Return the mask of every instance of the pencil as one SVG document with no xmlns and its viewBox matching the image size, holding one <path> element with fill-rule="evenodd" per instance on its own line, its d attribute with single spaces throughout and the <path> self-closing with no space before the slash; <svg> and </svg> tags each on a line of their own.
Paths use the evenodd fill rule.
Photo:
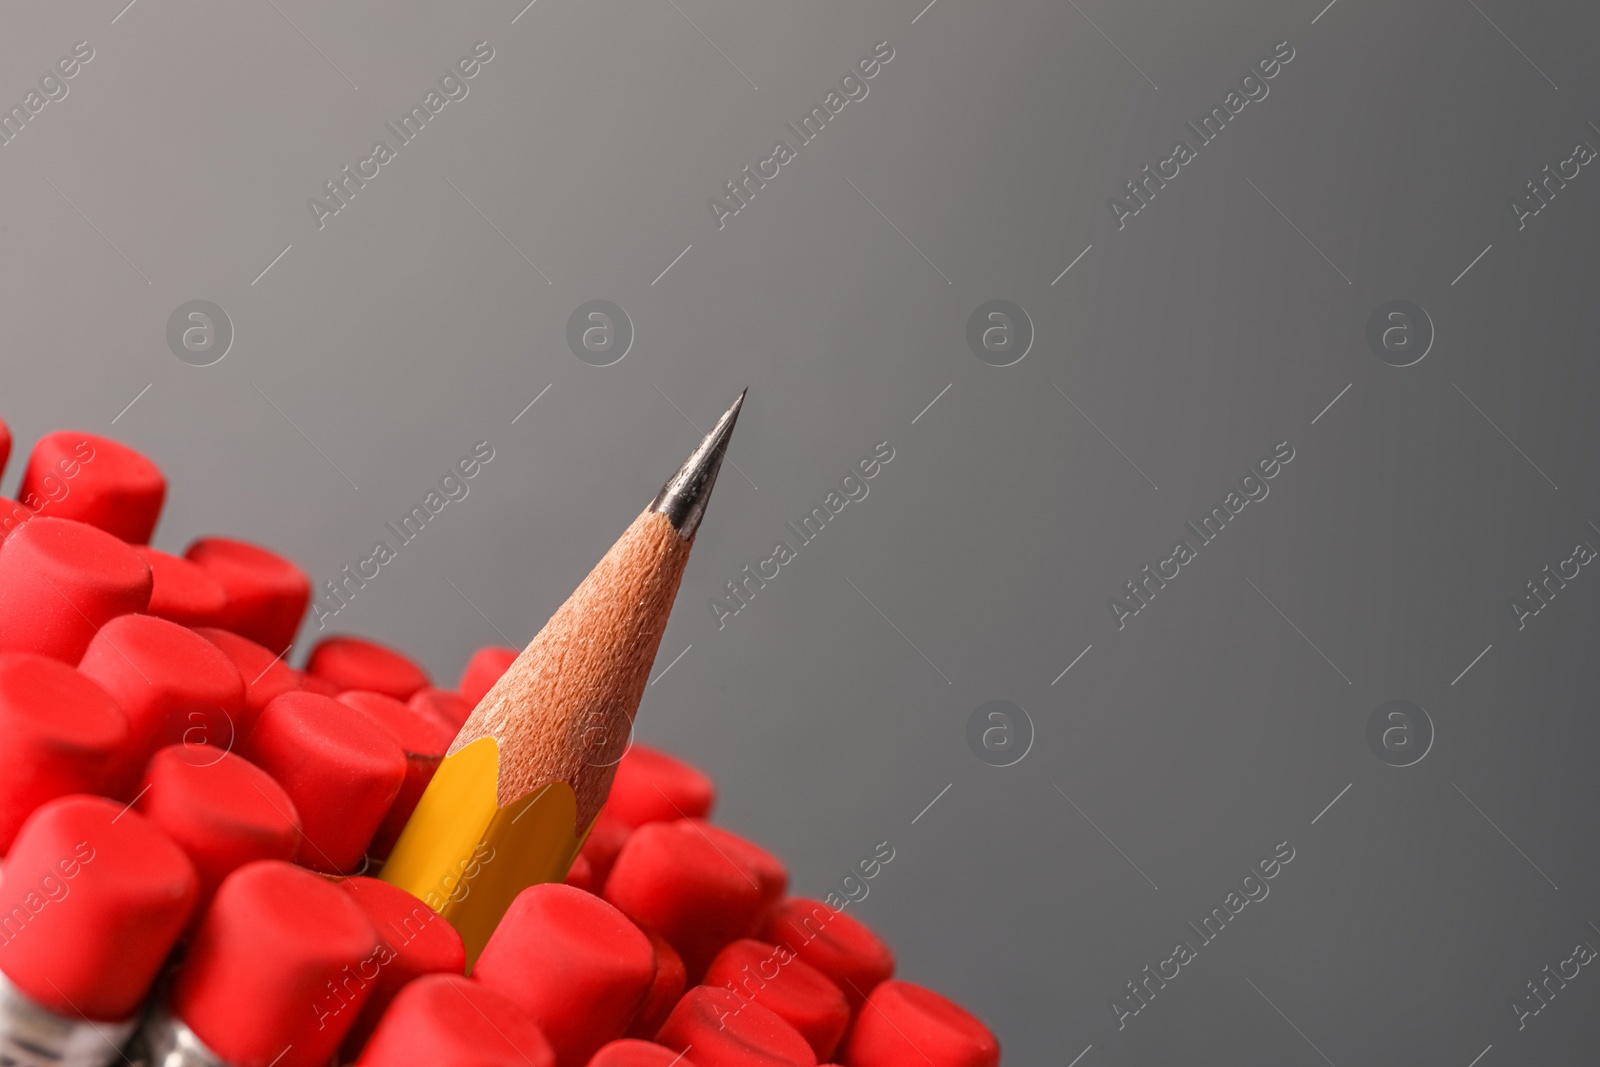
<svg viewBox="0 0 1600 1067">
<path fill-rule="evenodd" d="M 513 899 L 529 885 L 563 880 L 606 799 L 675 598 L 679 583 L 744 399 L 743 392 L 707 436 L 476 706 L 456 737 L 391 852 L 380 878 L 412 893 L 452 924 L 462 936 L 469 971 Z"/>
</svg>

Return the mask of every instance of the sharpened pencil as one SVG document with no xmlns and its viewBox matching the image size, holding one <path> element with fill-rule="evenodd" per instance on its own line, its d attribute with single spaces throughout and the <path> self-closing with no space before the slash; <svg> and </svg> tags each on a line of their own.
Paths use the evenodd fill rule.
<svg viewBox="0 0 1600 1067">
<path fill-rule="evenodd" d="M 563 880 L 606 799 L 652 667 L 698 529 L 744 399 L 742 392 L 708 435 L 483 698 L 462 727 L 397 842 L 380 877 L 412 893 L 456 927 L 465 942 L 469 970 L 517 893 L 533 884 Z"/>
</svg>

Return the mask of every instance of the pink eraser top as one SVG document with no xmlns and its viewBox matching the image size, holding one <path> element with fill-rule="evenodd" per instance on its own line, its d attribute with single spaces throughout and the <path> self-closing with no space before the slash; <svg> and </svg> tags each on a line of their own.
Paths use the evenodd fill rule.
<svg viewBox="0 0 1600 1067">
<path fill-rule="evenodd" d="M 376 692 L 352 690 L 340 694 L 338 700 L 368 715 L 379 728 L 389 731 L 406 755 L 407 767 L 405 780 L 373 838 L 369 850 L 376 859 L 387 857 L 416 807 L 456 734 L 432 717 L 417 711 L 396 699 Z"/>
<path fill-rule="evenodd" d="M 109 620 L 91 640 L 78 669 L 106 689 L 128 717 L 130 735 L 124 786 L 134 786 L 150 756 L 159 748 L 180 742 L 228 750 L 252 725 L 245 719 L 244 683 L 234 663 L 212 643 L 184 626 L 148 615 L 125 615 Z"/>
<path fill-rule="evenodd" d="M 895 963 L 891 950 L 865 926 L 855 919 L 820 902 L 805 898 L 789 898 L 781 903 L 761 938 L 769 943 L 785 945 L 794 950 L 800 958 L 834 982 L 855 1011 L 875 987 L 893 974 Z"/>
<path fill-rule="evenodd" d="M 727 943 L 745 934 L 761 912 L 764 896 L 755 871 L 711 842 L 699 826 L 687 820 L 645 824 L 631 833 L 605 882 L 604 897 L 641 926 L 658 932 L 673 944 L 683 958 L 690 981 L 697 981 L 717 952 Z"/>
<path fill-rule="evenodd" d="M 0 776 L 0 856 L 9 850 L 20 826 L 32 811 L 47 801 L 70 794 L 104 792 L 110 785 L 129 736 L 126 717 L 104 689 L 61 661 L 26 653 L 0 653 Z"/>
<path fill-rule="evenodd" d="M 539 1027 L 511 1001 L 474 980 L 452 975 L 428 975 L 406 986 L 395 999 L 356 1065 L 361 1067 L 553 1067 L 556 1059 Z"/>
<path fill-rule="evenodd" d="M 676 1051 L 690 1051 L 699 1067 L 815 1067 L 818 1061 L 809 1043 L 788 1023 L 765 1007 L 743 1001 L 727 989 L 699 986 L 687 991 L 654 1040 Z"/>
<path fill-rule="evenodd" d="M 680 956 L 667 940 L 653 931 L 646 931 L 656 958 L 655 975 L 649 990 L 627 1031 L 629 1037 L 652 1039 L 687 988 L 686 968 Z"/>
<path fill-rule="evenodd" d="M 850 1022 L 852 1009 L 837 986 L 817 970 L 800 960 L 790 948 L 743 938 L 726 946 L 709 966 L 703 984 L 732 990 L 741 1000 L 767 1008 L 792 1025 L 808 1041 L 820 1061 L 832 1057 Z"/>
<path fill-rule="evenodd" d="M 341 691 L 362 690 L 380 693 L 404 701 L 429 683 L 428 675 L 419 665 L 401 653 L 374 641 L 346 636 L 333 636 L 321 640 L 313 650 L 306 664 L 306 671 L 333 684 Z"/>
<path fill-rule="evenodd" d="M 691 766 L 659 751 L 635 743 L 618 763 L 606 807 L 615 818 L 632 827 L 655 821 L 668 821 L 679 818 L 703 818 L 709 814 L 714 804 L 715 790 L 711 779 Z"/>
<path fill-rule="evenodd" d="M 535 885 L 518 894 L 474 965 L 474 979 L 506 996 L 530 1015 L 548 1037 L 559 1067 L 581 1067 L 601 1044 L 623 1035 L 650 990 L 656 963 L 649 939 L 625 915 L 596 896 L 559 883 Z"/>
<path fill-rule="evenodd" d="M 938 994 L 914 984 L 892 980 L 881 983 L 868 998 L 847 1040 L 842 1059 L 854 1067 L 997 1067 L 1001 1055 L 995 1035 L 965 1009 Z"/>
<path fill-rule="evenodd" d="M 195 631 L 219 648 L 234 664 L 245 684 L 245 707 L 252 722 L 274 697 L 299 688 L 300 675 L 285 663 L 280 655 L 253 641 L 227 630 L 213 627 L 198 627 Z"/>
<path fill-rule="evenodd" d="M 146 768 L 135 808 L 184 850 L 195 867 L 200 880 L 198 912 L 202 913 L 227 875 L 250 862 L 269 859 L 289 861 L 297 854 L 301 838 L 298 812 L 286 792 L 267 773 L 241 757 L 216 746 L 179 744 L 159 749 Z"/>
<path fill-rule="evenodd" d="M 444 725 L 454 734 L 459 730 L 476 706 L 454 691 L 425 686 L 410 697 L 407 703 L 411 708 L 432 717 Z"/>
<path fill-rule="evenodd" d="M 147 543 L 157 523 L 166 492 L 166 480 L 154 463 L 139 453 L 116 441 L 76 431 L 58 431 L 41 437 L 32 450 L 20 484 L 19 498 L 33 506 L 30 496 L 47 502 L 47 515 L 87 522 L 133 545 Z"/>
<path fill-rule="evenodd" d="M 297 691 L 278 696 L 266 706 L 240 753 L 269 773 L 283 786 L 299 810 L 304 836 L 297 861 L 327 874 L 352 872 L 360 863 L 366 847 L 404 782 L 407 768 L 406 755 L 390 733 L 376 726 L 367 714 L 326 696 Z"/>
<path fill-rule="evenodd" d="M 464 670 L 457 688 L 461 695 L 474 707 L 507 670 L 519 654 L 518 650 L 509 647 L 487 646 L 477 650 L 470 659 Z"/>
<path fill-rule="evenodd" d="M 221 584 L 204 569 L 188 560 L 140 544 L 134 549 L 152 570 L 153 586 L 147 613 L 188 627 L 215 626 L 221 619 L 226 606 L 226 595 Z"/>
<path fill-rule="evenodd" d="M 589 1061 L 587 1067 L 694 1067 L 694 1061 L 685 1055 L 648 1040 L 626 1038 L 611 1042 L 601 1047 Z"/>
<path fill-rule="evenodd" d="M 277 652 L 288 649 L 310 602 L 311 586 L 308 577 L 290 561 L 267 550 L 242 541 L 215 537 L 198 539 L 187 548 L 184 557 L 204 568 L 223 586 L 228 601 L 220 625 Z"/>
<path fill-rule="evenodd" d="M 112 618 L 146 609 L 151 592 L 151 573 L 144 561 L 123 541 L 93 526 L 66 519 L 40 517 L 26 523 L 0 544 L 0 651 L 33 652 L 76 664 L 98 628 Z"/>
<path fill-rule="evenodd" d="M 76 795 L 55 799 L 36 810 L 22 828 L 7 859 L 0 890 L 0 971 L 32 1001 L 60 1015 L 117 1022 L 130 1016 L 141 1001 L 190 916 L 199 886 L 194 869 L 182 850 L 137 813 L 105 798 Z"/>
<path fill-rule="evenodd" d="M 217 1056 L 237 1067 L 324 1067 L 357 1017 L 381 968 L 384 953 L 373 926 L 351 897 L 336 885 L 304 869 L 274 860 L 242 866 L 224 881 L 202 923 L 174 984 L 171 1008 Z"/>
<path fill-rule="evenodd" d="M 401 989 L 413 980 L 432 973 L 462 974 L 466 966 L 463 940 L 451 924 L 405 890 L 374 878 L 356 877 L 340 883 L 371 921 L 388 955 L 363 1008 L 343 1044 L 344 1059 L 353 1060 L 370 1037 L 380 1019 Z"/>
</svg>

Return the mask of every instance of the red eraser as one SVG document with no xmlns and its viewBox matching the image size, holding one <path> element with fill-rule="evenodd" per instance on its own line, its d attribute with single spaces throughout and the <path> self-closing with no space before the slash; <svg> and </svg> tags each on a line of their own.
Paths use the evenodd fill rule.
<svg viewBox="0 0 1600 1067">
<path fill-rule="evenodd" d="M 458 685 L 458 691 L 474 707 L 506 671 L 519 654 L 518 650 L 507 647 L 487 646 L 476 651 L 467 664 Z"/>
<path fill-rule="evenodd" d="M 761 912 L 764 898 L 756 872 L 726 850 L 720 850 L 697 825 L 688 820 L 650 823 L 632 831 L 605 883 L 604 897 L 641 926 L 659 933 L 673 944 L 683 958 L 690 980 L 696 982 L 714 956 L 727 943 L 745 934 Z"/>
<path fill-rule="evenodd" d="M 340 694 L 338 700 L 365 713 L 392 735 L 405 754 L 407 763 L 405 780 L 373 838 L 368 852 L 376 859 L 386 858 L 403 830 L 456 734 L 432 718 L 414 710 L 394 698 L 375 692 L 353 690 Z"/>
<path fill-rule="evenodd" d="M 281 695 L 269 703 L 242 747 L 242 754 L 272 775 L 285 788 L 300 814 L 304 836 L 296 861 L 316 870 L 333 874 L 350 872 L 360 865 L 365 849 L 406 779 L 406 754 L 388 731 L 377 728 L 367 714 L 329 697 L 296 691 Z"/>
<path fill-rule="evenodd" d="M 869 996 L 845 1044 L 843 1059 L 853 1067 L 998 1067 L 1000 1056 L 999 1042 L 983 1024 L 963 1008 L 938 994 L 911 983 L 889 980 L 879 985 Z"/>
<path fill-rule="evenodd" d="M 218 647 L 233 663 L 245 685 L 245 705 L 248 721 L 252 722 L 272 699 L 281 694 L 300 688 L 300 674 L 283 661 L 282 656 L 251 640 L 227 630 L 211 627 L 198 627 L 195 631 Z"/>
<path fill-rule="evenodd" d="M 239 868 L 223 882 L 178 973 L 172 993 L 172 1010 L 221 1060 L 244 1067 L 325 1067 L 357 1017 L 378 973 L 381 949 L 375 929 L 353 899 L 336 885 L 302 868 L 276 861 L 262 861 Z"/>
<path fill-rule="evenodd" d="M 69 794 L 106 792 L 111 786 L 129 735 L 126 717 L 104 689 L 74 669 L 58 661 L 29 653 L 0 654 L 0 765 L 0 856 L 9 850 L 23 821 L 42 803 Z"/>
<path fill-rule="evenodd" d="M 24 472 L 18 494 L 22 501 L 37 510 L 45 509 L 50 516 L 87 522 L 131 544 L 147 544 L 157 522 L 166 493 L 166 480 L 154 463 L 131 448 L 109 439 L 76 431 L 58 431 L 44 436 L 34 445 Z"/>
<path fill-rule="evenodd" d="M 33 652 L 76 664 L 99 627 L 117 616 L 146 610 L 151 592 L 151 571 L 132 549 L 114 536 L 87 524 L 65 519 L 40 517 L 28 522 L 0 544 L 0 651 Z"/>
<path fill-rule="evenodd" d="M 727 989 L 697 986 L 684 995 L 656 1036 L 656 1042 L 676 1051 L 692 1050 L 698 1067 L 816 1067 L 817 1059 L 806 1039 L 778 1015 L 759 1005 L 744 1002 Z"/>
<path fill-rule="evenodd" d="M 558 883 L 534 885 L 517 895 L 474 965 L 473 978 L 507 997 L 529 1014 L 547 1036 L 559 1067 L 581 1067 L 599 1046 L 622 1035 L 650 989 L 655 971 L 654 954 L 647 936 L 615 908 L 595 896 Z"/>
<path fill-rule="evenodd" d="M 592 868 L 588 860 L 581 853 L 574 858 L 566 876 L 563 880 L 565 884 L 586 892 L 593 892 L 593 881 Z"/>
<path fill-rule="evenodd" d="M 339 702 L 362 711 L 391 733 L 397 742 L 408 755 L 429 758 L 435 761 L 441 759 L 454 739 L 455 734 L 432 717 L 417 711 L 404 702 L 377 692 L 358 690 L 346 690 L 335 699 Z"/>
<path fill-rule="evenodd" d="M 90 642 L 78 669 L 106 689 L 128 717 L 130 735 L 121 786 L 129 792 L 155 749 L 178 743 L 210 746 L 221 751 L 230 750 L 252 725 L 245 716 L 244 683 L 232 661 L 210 641 L 183 626 L 148 615 L 122 615 L 107 622 Z"/>
<path fill-rule="evenodd" d="M 12 434 L 8 426 L 4 421 L 0 419 L 0 473 L 2 473 L 11 453 L 13 441 Z"/>
<path fill-rule="evenodd" d="M 226 595 L 221 584 L 204 569 L 186 559 L 139 544 L 135 550 L 151 569 L 153 585 L 147 613 L 188 627 L 206 627 L 218 625 L 226 606 Z"/>
<path fill-rule="evenodd" d="M 757 916 L 742 935 L 752 937 L 759 936 L 782 900 L 788 886 L 788 873 L 782 862 L 773 854 L 731 831 L 700 820 L 693 820 L 694 825 L 698 827 L 719 850 L 754 872 L 761 893 L 761 903 Z"/>
<path fill-rule="evenodd" d="M 429 975 L 410 984 L 397 996 L 356 1065 L 362 1067 L 552 1067 L 557 1062 L 539 1027 L 513 1002 L 473 980 L 451 975 Z"/>
<path fill-rule="evenodd" d="M 687 987 L 686 969 L 680 956 L 668 941 L 653 931 L 646 931 L 656 958 L 656 968 L 651 987 L 628 1029 L 628 1036 L 646 1039 L 653 1038 Z"/>
<path fill-rule="evenodd" d="M 219 625 L 277 652 L 288 649 L 310 602 L 311 586 L 309 578 L 293 563 L 267 550 L 242 541 L 215 537 L 198 539 L 188 547 L 184 557 L 208 571 L 223 587 L 228 600 Z"/>
<path fill-rule="evenodd" d="M 140 1003 L 189 918 L 199 889 L 195 872 L 183 851 L 137 813 L 105 798 L 76 795 L 57 799 L 38 808 L 23 826 L 6 861 L 5 879 L 0 885 L 0 971 L 34 1002 L 61 1015 L 109 1022 L 126 1019 Z"/>
<path fill-rule="evenodd" d="M 831 1058 L 851 1021 L 851 1008 L 839 988 L 822 973 L 799 959 L 790 948 L 743 938 L 726 946 L 709 966 L 703 984 L 730 989 L 741 1001 L 766 1007 L 790 1024 L 808 1041 L 820 1062 Z"/>
<path fill-rule="evenodd" d="M 405 985 L 425 975 L 439 973 L 461 975 L 465 968 L 465 952 L 461 937 L 450 923 L 405 890 L 375 878 L 357 877 L 340 883 L 364 912 L 376 930 L 384 950 L 380 957 L 381 968 L 365 1005 L 345 1039 L 342 1051 L 342 1061 L 353 1061 L 372 1034 L 391 1002 Z"/>
<path fill-rule="evenodd" d="M 648 1040 L 624 1038 L 609 1043 L 601 1047 L 589 1061 L 587 1067 L 675 1067 L 694 1067 L 694 1061 L 684 1055 Z"/>
<path fill-rule="evenodd" d="M 416 691 L 407 702 L 413 709 L 428 715 L 445 725 L 453 734 L 458 732 L 476 706 L 454 691 L 426 686 Z"/>
<path fill-rule="evenodd" d="M 715 790 L 710 778 L 689 765 L 659 751 L 635 743 L 618 762 L 606 807 L 615 818 L 632 827 L 655 821 L 668 821 L 678 818 L 704 818 L 711 811 L 715 797 Z"/>
<path fill-rule="evenodd" d="M 178 744 L 157 750 L 145 771 L 135 808 L 184 850 L 195 867 L 201 888 L 196 913 L 203 913 L 226 875 L 252 861 L 271 859 L 289 861 L 295 856 L 301 840 L 298 812 L 289 796 L 267 773 L 241 757 L 215 746 Z"/>
<path fill-rule="evenodd" d="M 340 692 L 338 687 L 325 679 L 302 672 L 297 671 L 296 675 L 299 689 L 309 692 L 330 697 L 337 697 Z"/>
<path fill-rule="evenodd" d="M 401 653 L 374 641 L 347 636 L 331 636 L 320 641 L 311 653 L 305 668 L 306 672 L 330 682 L 341 691 L 358 690 L 377 692 L 404 701 L 430 682 L 427 674 L 419 665 Z"/>
<path fill-rule="evenodd" d="M 0 497 L 0 541 L 2 541 L 23 524 L 35 516 L 34 511 L 18 502 L 5 497 Z"/>
<path fill-rule="evenodd" d="M 855 919 L 820 902 L 805 898 L 789 898 L 781 903 L 763 933 L 762 940 L 792 948 L 802 960 L 833 981 L 856 1011 L 877 985 L 891 977 L 896 963 L 890 949 L 865 926 Z"/>
<path fill-rule="evenodd" d="M 610 815 L 603 807 L 595 820 L 581 850 L 581 855 L 589 861 L 591 869 L 591 880 L 590 891 L 603 896 L 604 886 L 617 857 L 632 831 L 630 827 Z"/>
</svg>

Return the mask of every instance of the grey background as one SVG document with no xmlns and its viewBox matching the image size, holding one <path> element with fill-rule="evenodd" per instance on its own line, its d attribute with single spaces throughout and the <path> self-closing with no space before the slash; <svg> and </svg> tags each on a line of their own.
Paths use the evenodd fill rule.
<svg viewBox="0 0 1600 1067">
<path fill-rule="evenodd" d="M 783 855 L 799 891 L 821 895 L 880 839 L 898 851 L 855 912 L 893 941 L 904 977 L 941 989 L 990 1023 L 1014 1063 L 1592 1063 L 1600 1028 L 1590 967 L 1520 1033 L 1509 1002 L 1596 929 L 1595 633 L 1600 597 L 1589 568 L 1520 633 L 1508 601 L 1594 530 L 1598 176 L 1591 165 L 1519 233 L 1507 200 L 1596 129 L 1596 13 L 1585 5 L 1491 0 L 1132 3 L 565 1 L 453 3 L 99 1 L 10 6 L 0 47 L 0 98 L 9 106 L 81 38 L 96 57 L 0 156 L 0 394 L 21 455 L 39 433 L 66 426 L 115 435 L 157 459 L 174 487 L 155 544 L 176 552 L 199 533 L 238 534 L 285 551 L 320 581 L 356 560 L 480 438 L 497 449 L 481 476 L 334 623 L 413 651 L 448 685 L 475 646 L 531 637 L 739 388 L 749 399 L 683 588 L 657 667 L 690 648 L 647 692 L 638 735 L 699 762 L 721 786 L 720 818 Z M 1280 440 L 1297 458 L 1200 558 L 1119 632 L 1105 603 Z M 396 160 L 320 232 L 305 204 L 481 39 L 496 57 Z M 719 632 L 707 602 L 883 439 L 897 456 L 815 543 Z M 720 233 L 705 203 L 883 39 L 896 58 Z M 1120 233 L 1105 202 L 1285 39 L 1297 57 Z M 1107 1005 L 1281 840 L 1295 861 L 1123 1031 Z M 1038 333 L 1028 358 L 1006 369 L 980 363 L 963 342 L 967 315 L 992 297 L 1025 307 Z M 1394 297 L 1426 307 L 1439 336 L 1416 367 L 1386 367 L 1365 346 L 1367 314 Z M 995 697 L 1026 707 L 1038 734 L 1023 762 L 997 770 L 967 750 L 967 716 Z M 1427 708 L 1438 736 L 1421 764 L 1393 769 L 1366 747 L 1367 716 L 1395 697 Z M 596 369 L 566 350 L 567 315 L 596 297 L 625 307 L 637 334 L 624 361 Z M 237 337 L 221 363 L 195 369 L 166 348 L 167 315 L 196 297 L 227 309 Z"/>
</svg>

